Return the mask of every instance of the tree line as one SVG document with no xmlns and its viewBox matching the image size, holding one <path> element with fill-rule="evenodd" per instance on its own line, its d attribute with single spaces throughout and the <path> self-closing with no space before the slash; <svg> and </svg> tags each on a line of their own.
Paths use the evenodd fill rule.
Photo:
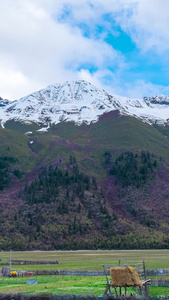
<svg viewBox="0 0 169 300">
<path fill-rule="evenodd" d="M 131 151 L 126 151 L 122 153 L 117 157 L 115 161 L 112 161 L 111 157 L 111 153 L 107 150 L 104 154 L 105 158 L 105 163 L 110 166 L 109 167 L 109 174 L 114 175 L 116 180 L 116 184 L 120 184 L 123 186 L 121 187 L 135 186 L 138 188 L 147 182 L 153 175 L 153 171 L 157 168 L 158 164 L 158 159 L 155 157 L 156 156 L 148 151 L 141 151 L 141 153 L 137 152 L 138 153 L 134 153 Z"/>
</svg>

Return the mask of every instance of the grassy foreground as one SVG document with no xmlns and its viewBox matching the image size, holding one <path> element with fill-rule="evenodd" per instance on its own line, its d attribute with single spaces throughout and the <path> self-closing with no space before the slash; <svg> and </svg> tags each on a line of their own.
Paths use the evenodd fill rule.
<svg viewBox="0 0 169 300">
<path fill-rule="evenodd" d="M 105 284 L 106 282 L 105 277 L 100 277 L 88 276 L 84 277 L 80 276 L 38 276 L 38 284 L 30 285 L 26 284 L 27 278 L 7 278 L 0 280 L 0 293 L 13 293 L 36 294 L 78 294 L 103 295 L 106 285 Z M 165 296 L 169 295 L 169 287 L 150 287 L 150 296 Z M 134 288 L 128 288 L 127 293 L 128 295 L 135 294 Z M 122 294 L 124 291 L 122 288 Z"/>
<path fill-rule="evenodd" d="M 0 279 L 0 293 L 24 293 L 35 294 L 33 293 L 40 294 L 46 293 L 53 294 L 64 294 L 68 293 L 77 294 L 88 294 L 97 295 L 102 294 L 105 288 L 105 277 L 97 277 L 64 276 L 38 276 L 38 285 L 26 285 L 26 278 L 5 278 L 4 283 Z"/>
<path fill-rule="evenodd" d="M 142 250 L 114 251 L 116 250 L 104 251 L 99 250 L 97 251 L 53 251 L 47 252 L 45 251 L 24 252 L 12 252 L 12 259 L 35 260 L 59 260 L 59 265 L 32 265 L 12 266 L 12 270 L 64 270 L 62 269 L 71 270 L 102 270 L 102 264 L 118 264 L 119 259 L 122 264 L 136 262 L 145 261 L 147 269 L 152 269 L 169 268 L 169 250 Z M 0 293 L 14 293 L 37 294 L 65 294 L 69 293 L 74 294 L 83 294 L 100 295 L 104 293 L 106 281 L 105 277 L 83 276 L 58 276 L 55 275 L 51 276 L 37 276 L 38 284 L 30 285 L 26 284 L 27 278 L 23 277 L 15 278 L 0 278 Z M 164 296 L 169 295 L 169 287 L 150 287 L 150 292 L 151 296 Z M 0 256 L 1 262 L 10 258 L 10 252 L 0 252 Z M 128 289 L 128 294 L 136 292 L 132 289 Z"/>
</svg>

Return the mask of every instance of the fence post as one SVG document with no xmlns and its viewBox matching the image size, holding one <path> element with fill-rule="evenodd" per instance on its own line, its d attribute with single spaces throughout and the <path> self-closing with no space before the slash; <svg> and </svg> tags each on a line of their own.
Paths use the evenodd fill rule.
<svg viewBox="0 0 169 300">
<path fill-rule="evenodd" d="M 147 284 L 145 284 L 145 294 L 146 300 L 149 296 L 149 286 L 148 288 Z M 145 267 L 145 263 L 143 260 L 143 266 L 144 278 L 145 282 L 146 280 L 146 272 Z"/>
</svg>

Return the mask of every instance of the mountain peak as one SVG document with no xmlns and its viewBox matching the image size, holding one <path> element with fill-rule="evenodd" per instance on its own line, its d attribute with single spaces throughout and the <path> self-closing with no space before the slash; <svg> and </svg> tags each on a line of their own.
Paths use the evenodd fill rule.
<svg viewBox="0 0 169 300">
<path fill-rule="evenodd" d="M 168 123 L 169 111 L 169 96 L 159 95 L 152 97 L 145 97 L 142 99 L 132 99 L 108 94 L 105 90 L 97 88 L 89 82 L 82 80 L 77 81 L 67 81 L 63 84 L 57 84 L 50 85 L 45 88 L 30 94 L 16 101 L 11 102 L 0 99 L 0 118 L 2 121 L 2 126 L 7 121 L 12 119 L 16 120 L 20 120 L 23 122 L 31 121 L 40 124 L 49 125 L 53 123 L 56 124 L 62 121 L 72 121 L 79 125 L 84 122 L 88 124 L 92 122 L 96 122 L 102 114 L 115 110 L 119 110 L 120 114 L 129 115 L 139 118 L 148 123 L 158 123 L 163 124 Z"/>
</svg>

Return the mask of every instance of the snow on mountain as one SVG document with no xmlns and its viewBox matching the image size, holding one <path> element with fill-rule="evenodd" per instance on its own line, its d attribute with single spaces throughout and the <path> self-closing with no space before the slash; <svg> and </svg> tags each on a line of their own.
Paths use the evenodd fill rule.
<svg viewBox="0 0 169 300">
<path fill-rule="evenodd" d="M 59 84 L 51 85 L 46 88 L 31 94 L 16 101 L 11 102 L 0 98 L 0 113 L 1 125 L 3 126 L 5 122 L 12 119 L 19 120 L 23 122 L 36 122 L 36 123 L 50 126 L 50 124 L 54 123 L 56 124 L 62 121 L 73 121 L 79 125 L 83 122 L 87 123 L 96 122 L 99 116 L 107 112 L 118 109 L 122 115 L 131 115 L 151 124 L 156 123 L 162 124 L 169 123 L 169 96 L 160 95 L 153 97 L 145 97 L 142 99 L 132 99 L 108 94 L 106 91 L 99 89 L 87 82 L 83 81 L 74 81 L 72 82 L 67 82 L 62 85 Z"/>
<path fill-rule="evenodd" d="M 3 107 L 11 103 L 12 102 L 6 99 L 4 99 L 0 97 L 0 107 Z"/>
</svg>

